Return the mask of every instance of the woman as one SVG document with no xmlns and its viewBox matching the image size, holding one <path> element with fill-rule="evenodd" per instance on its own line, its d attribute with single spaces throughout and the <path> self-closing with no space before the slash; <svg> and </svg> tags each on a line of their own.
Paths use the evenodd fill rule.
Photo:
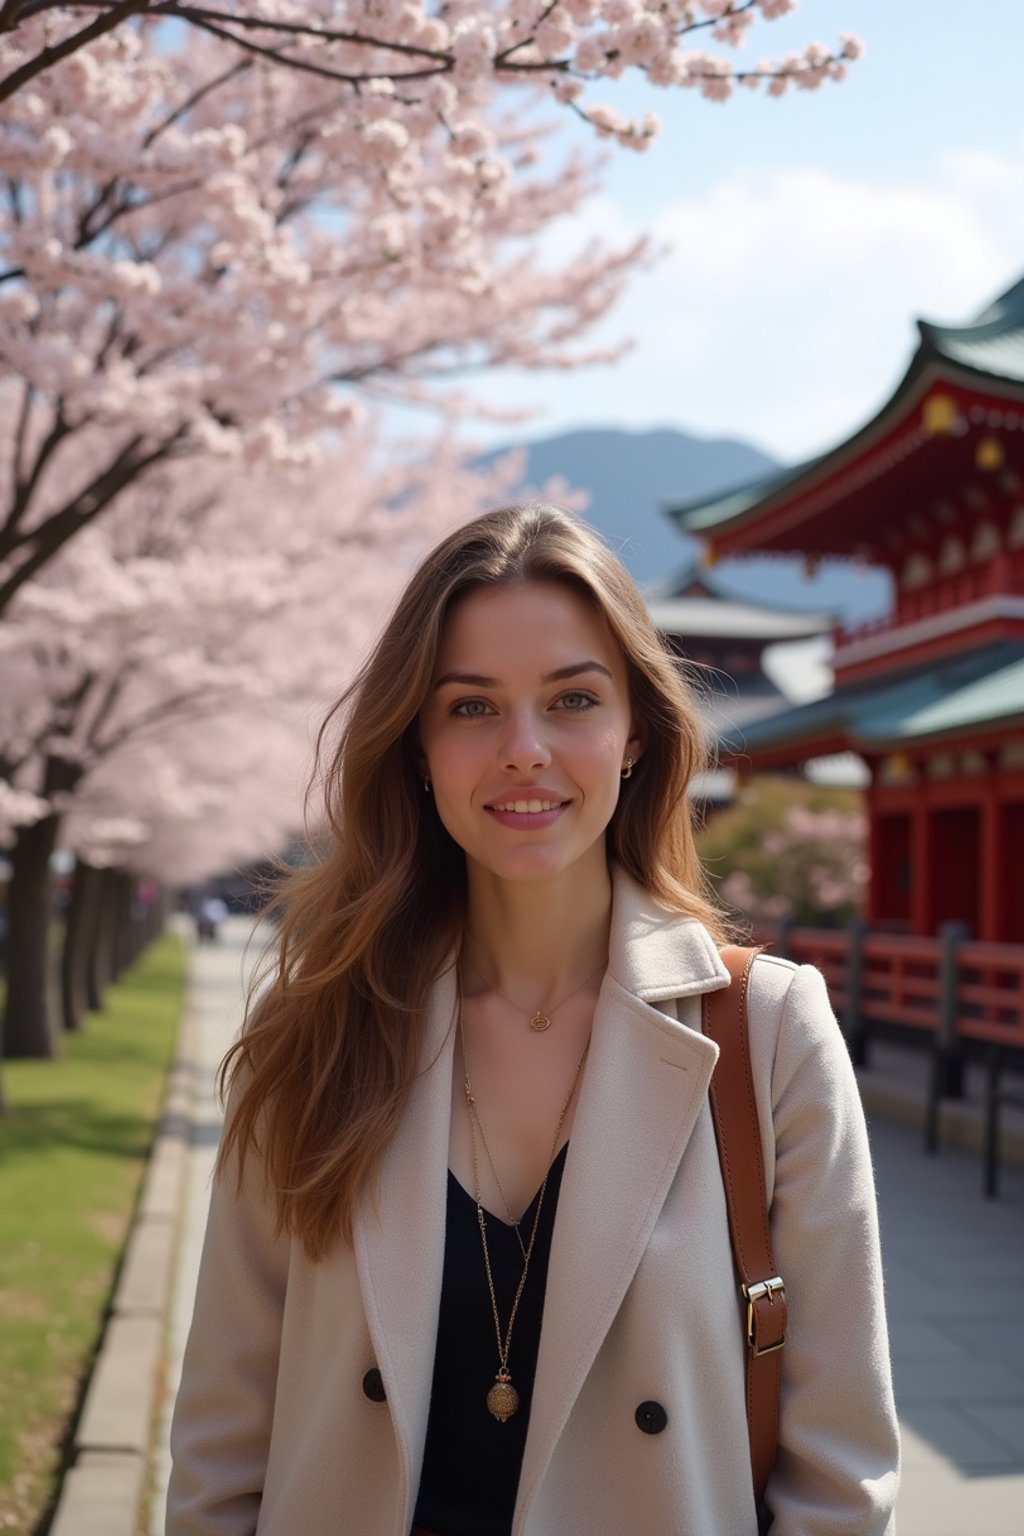
<svg viewBox="0 0 1024 1536">
<path fill-rule="evenodd" d="M 529 505 L 492 512 L 451 535 L 421 565 L 348 697 L 342 741 L 325 780 L 330 843 L 323 861 L 291 879 L 278 968 L 229 1058 L 231 1097 L 174 1428 L 168 1536 L 580 1536 L 753 1536 L 759 1526 L 750 1474 L 744 1394 L 745 1353 L 708 1092 L 718 1048 L 699 1031 L 701 994 L 726 986 L 722 920 L 702 890 L 685 791 L 702 758 L 695 707 L 628 574 L 598 540 L 564 512 Z M 878 1536 L 891 1531 L 897 1459 L 872 1179 L 856 1084 L 818 972 L 766 956 L 754 962 L 747 1007 L 776 1261 L 789 1295 L 778 1452 L 765 1500 L 777 1536 Z"/>
</svg>

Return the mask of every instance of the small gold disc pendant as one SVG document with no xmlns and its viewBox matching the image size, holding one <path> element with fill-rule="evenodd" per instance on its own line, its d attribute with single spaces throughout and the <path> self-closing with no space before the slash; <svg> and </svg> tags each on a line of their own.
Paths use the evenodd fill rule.
<svg viewBox="0 0 1024 1536">
<path fill-rule="evenodd" d="M 538 1011 L 530 1021 L 530 1029 L 536 1032 L 542 1032 L 547 1030 L 550 1026 L 551 1020 L 545 1013 Z"/>
<path fill-rule="evenodd" d="M 507 1373 L 499 1372 L 495 1379 L 495 1383 L 488 1392 L 486 1401 L 489 1412 L 500 1422 L 505 1422 L 517 1411 L 519 1404 L 519 1396 Z"/>
</svg>

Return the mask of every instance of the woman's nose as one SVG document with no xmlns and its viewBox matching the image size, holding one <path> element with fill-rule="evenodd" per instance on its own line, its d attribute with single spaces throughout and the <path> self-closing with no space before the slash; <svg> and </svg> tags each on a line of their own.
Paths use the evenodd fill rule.
<svg viewBox="0 0 1024 1536">
<path fill-rule="evenodd" d="M 547 765 L 552 757 L 539 721 L 531 714 L 523 713 L 510 716 L 507 729 L 501 745 L 502 760 L 504 769 L 514 771 L 534 771 Z"/>
</svg>

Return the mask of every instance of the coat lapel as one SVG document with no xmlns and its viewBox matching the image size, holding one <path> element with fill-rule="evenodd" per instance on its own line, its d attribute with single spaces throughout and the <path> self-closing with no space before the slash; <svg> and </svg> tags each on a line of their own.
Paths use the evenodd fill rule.
<svg viewBox="0 0 1024 1536">
<path fill-rule="evenodd" d="M 616 872 L 609 970 L 601 991 L 560 1194 L 548 1274 L 542 1335 L 513 1533 L 518 1536 L 563 1427 L 638 1266 L 707 1093 L 718 1049 L 700 1033 L 694 1009 L 689 1026 L 655 1007 L 652 1002 L 691 997 L 729 984 L 712 938 L 699 923 L 665 912 L 627 876 Z"/>
<path fill-rule="evenodd" d="M 413 1085 L 408 1105 L 382 1164 L 376 1208 L 370 1190 L 361 1199 L 354 1219 L 353 1242 L 367 1320 L 397 1439 L 402 1482 L 396 1507 L 402 1512 L 394 1536 L 405 1536 L 412 1516 L 427 1427 L 443 1269 L 452 1069 L 457 1000 L 454 966 L 449 966 L 432 989 L 424 1013 L 420 1072 Z"/>
</svg>

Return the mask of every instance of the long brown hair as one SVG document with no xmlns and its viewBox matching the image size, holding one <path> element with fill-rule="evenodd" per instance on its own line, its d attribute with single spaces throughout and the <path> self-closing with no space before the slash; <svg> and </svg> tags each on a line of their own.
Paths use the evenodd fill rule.
<svg viewBox="0 0 1024 1536">
<path fill-rule="evenodd" d="M 626 660 L 632 708 L 645 733 L 645 753 L 621 794 L 606 835 L 608 853 L 668 908 L 697 917 L 719 938 L 726 936 L 722 916 L 709 898 L 694 846 L 687 786 L 706 761 L 695 703 L 676 660 L 652 624 L 636 586 L 618 559 L 578 519 L 554 507 L 530 503 L 492 511 L 451 533 L 420 565 L 356 680 L 328 716 L 317 740 L 317 768 L 326 810 L 325 848 L 317 861 L 288 875 L 276 898 L 282 926 L 268 985 L 250 992 L 247 1027 L 225 1057 L 220 1083 L 232 1085 L 232 1108 L 217 1164 L 222 1172 L 234 1154 L 239 1181 L 249 1149 L 258 1150 L 281 1230 L 298 1234 L 311 1258 L 321 1258 L 338 1232 L 350 1239 L 356 1195 L 376 1170 L 401 1118 L 420 1060 L 418 1017 L 429 988 L 459 944 L 466 903 L 465 856 L 443 826 L 422 784 L 417 719 L 431 685 L 445 619 L 455 599 L 474 588 L 530 582 L 569 584 L 603 614 Z M 340 741 L 324 769 L 326 732 L 341 721 Z"/>
</svg>

